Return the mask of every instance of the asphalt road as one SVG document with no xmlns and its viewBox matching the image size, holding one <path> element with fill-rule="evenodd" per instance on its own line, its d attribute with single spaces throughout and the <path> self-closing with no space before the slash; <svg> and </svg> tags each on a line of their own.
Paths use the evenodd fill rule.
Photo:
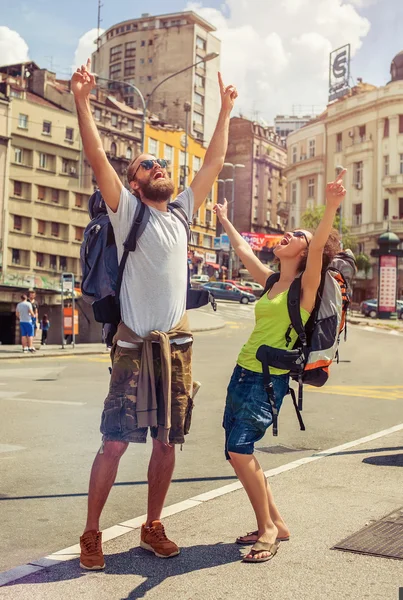
<svg viewBox="0 0 403 600">
<path fill-rule="evenodd" d="M 99 421 L 109 377 L 107 355 L 40 359 L 28 363 L 19 359 L 3 361 L 0 366 L 0 403 L 2 415 L 0 425 L 0 571 L 19 565 L 76 543 L 82 531 L 85 518 L 87 485 L 92 461 L 100 444 Z M 331 380 L 323 390 L 305 391 L 304 418 L 308 431 L 300 432 L 290 398 L 286 399 L 280 418 L 280 435 L 275 439 L 270 431 L 259 444 L 260 448 L 272 448 L 271 452 L 259 451 L 258 456 L 265 470 L 310 454 L 316 450 L 329 448 L 402 423 L 403 389 L 402 336 L 350 327 L 348 343 L 341 346 L 341 363 L 333 367 Z M 197 399 L 191 431 L 182 452 L 178 448 L 175 478 L 166 503 L 171 504 L 232 482 L 234 474 L 223 458 L 221 421 L 226 386 L 239 350 L 253 327 L 253 307 L 221 303 L 219 311 L 228 324 L 224 330 L 195 334 L 194 359 L 194 377 L 203 383 Z M 146 500 L 146 474 L 150 443 L 130 447 L 122 460 L 116 484 L 110 495 L 101 524 L 105 528 L 145 513 Z"/>
</svg>

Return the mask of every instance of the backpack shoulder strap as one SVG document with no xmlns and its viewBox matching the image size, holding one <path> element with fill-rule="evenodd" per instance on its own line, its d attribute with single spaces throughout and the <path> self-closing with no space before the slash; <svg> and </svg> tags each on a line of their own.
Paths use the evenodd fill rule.
<svg viewBox="0 0 403 600">
<path fill-rule="evenodd" d="M 124 251 L 119 265 L 116 285 L 115 296 L 116 301 L 119 302 L 120 293 L 124 270 L 129 253 L 130 252 L 135 250 L 137 241 L 139 237 L 144 230 L 149 218 L 150 212 L 147 206 L 143 203 L 139 202 L 137 209 L 136 209 L 132 225 L 128 235 L 123 245 L 124 247 Z"/>
<path fill-rule="evenodd" d="M 291 284 L 289 289 L 287 302 L 289 315 L 292 326 L 297 333 L 299 338 L 304 346 L 308 342 L 304 325 L 302 321 L 300 309 L 301 290 L 302 274 L 297 276 Z"/>
<path fill-rule="evenodd" d="M 190 240 L 190 227 L 187 215 L 180 203 L 175 201 L 168 204 L 168 209 L 181 221 L 185 228 L 187 236 L 188 242 L 189 244 Z"/>
<path fill-rule="evenodd" d="M 280 278 L 280 274 L 279 272 L 275 272 L 270 275 L 266 281 L 265 288 L 264 286 L 264 291 L 262 292 L 262 296 L 268 292 L 279 279 Z"/>
</svg>

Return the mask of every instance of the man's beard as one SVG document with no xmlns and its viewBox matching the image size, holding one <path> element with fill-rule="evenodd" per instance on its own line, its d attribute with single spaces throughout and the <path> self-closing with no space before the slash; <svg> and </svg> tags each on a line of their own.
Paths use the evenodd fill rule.
<svg viewBox="0 0 403 600">
<path fill-rule="evenodd" d="M 144 197 L 150 201 L 159 202 L 166 202 L 172 195 L 174 191 L 174 184 L 172 180 L 164 178 L 158 178 L 160 179 L 151 180 L 146 183 L 139 182 L 141 191 Z"/>
</svg>

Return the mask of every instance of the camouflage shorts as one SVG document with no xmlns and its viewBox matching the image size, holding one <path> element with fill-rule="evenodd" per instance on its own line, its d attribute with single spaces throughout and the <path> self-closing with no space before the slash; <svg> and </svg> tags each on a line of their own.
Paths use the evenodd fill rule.
<svg viewBox="0 0 403 600">
<path fill-rule="evenodd" d="M 138 382 L 141 354 L 141 348 L 126 348 L 114 345 L 111 353 L 112 369 L 109 392 L 104 404 L 101 423 L 101 431 L 104 441 L 117 441 L 141 443 L 146 443 L 148 427 L 138 427 L 136 411 L 136 404 L 138 393 Z M 193 402 L 190 396 L 190 391 L 192 387 L 191 362 L 192 350 L 192 342 L 182 344 L 171 344 L 172 379 L 171 384 L 171 426 L 169 440 L 171 444 L 183 444 L 185 435 L 189 432 Z M 161 394 L 161 368 L 160 349 L 158 344 L 153 344 L 154 372 L 157 397 Z M 152 438 L 157 438 L 157 427 L 151 427 L 151 434 Z"/>
</svg>

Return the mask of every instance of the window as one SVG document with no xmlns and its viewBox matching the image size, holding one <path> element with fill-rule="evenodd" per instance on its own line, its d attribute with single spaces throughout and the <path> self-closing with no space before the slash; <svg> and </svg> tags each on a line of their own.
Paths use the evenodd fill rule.
<svg viewBox="0 0 403 600">
<path fill-rule="evenodd" d="M 140 76 L 140 82 L 141 84 L 144 83 L 144 76 Z"/>
<path fill-rule="evenodd" d="M 18 123 L 18 127 L 20 128 L 27 129 L 28 127 L 28 115 L 24 114 L 19 114 Z"/>
<path fill-rule="evenodd" d="M 157 157 L 158 153 L 158 141 L 152 138 L 149 138 L 148 147 L 149 154 L 150 154 Z"/>
<path fill-rule="evenodd" d="M 212 211 L 208 209 L 207 208 L 205 214 L 206 224 L 207 226 L 211 226 L 212 220 Z"/>
<path fill-rule="evenodd" d="M 84 228 L 82 227 L 75 227 L 75 240 L 81 242 L 83 239 L 84 232 Z"/>
<path fill-rule="evenodd" d="M 117 127 L 118 125 L 118 116 L 116 114 L 112 114 L 111 117 L 111 124 L 113 127 Z"/>
<path fill-rule="evenodd" d="M 126 152 L 126 159 L 128 160 L 132 160 L 132 151 L 131 147 L 127 147 Z"/>
<path fill-rule="evenodd" d="M 39 220 L 37 221 L 38 231 L 38 235 L 45 235 L 46 229 L 46 222 L 43 220 Z"/>
<path fill-rule="evenodd" d="M 100 108 L 95 108 L 94 113 L 94 119 L 97 121 L 101 121 L 102 112 Z"/>
<path fill-rule="evenodd" d="M 37 195 L 38 200 L 44 200 L 45 198 L 45 187 L 43 186 L 38 186 L 38 197 Z"/>
<path fill-rule="evenodd" d="M 314 198 L 315 196 L 315 180 L 314 178 L 310 178 L 309 180 L 308 178 L 308 198 Z"/>
<path fill-rule="evenodd" d="M 62 160 L 62 173 L 67 174 L 69 171 L 69 160 L 64 158 Z"/>
<path fill-rule="evenodd" d="M 152 80 L 152 76 L 148 75 L 150 76 L 147 76 L 147 79 L 150 83 Z"/>
<path fill-rule="evenodd" d="M 54 237 L 59 237 L 60 230 L 59 223 L 53 222 L 51 224 L 51 235 Z"/>
<path fill-rule="evenodd" d="M 151 46 L 153 45 L 153 40 L 151 39 L 149 40 L 148 41 L 148 45 Z"/>
<path fill-rule="evenodd" d="M 342 150 L 342 133 L 337 133 L 336 140 L 336 152 L 341 152 Z"/>
<path fill-rule="evenodd" d="M 49 121 L 43 121 L 43 124 L 42 133 L 46 135 L 51 135 L 51 133 L 52 123 Z"/>
<path fill-rule="evenodd" d="M 40 252 L 37 252 L 36 255 L 36 266 L 39 267 L 43 267 L 44 263 L 44 254 Z"/>
<path fill-rule="evenodd" d="M 361 225 L 362 221 L 362 204 L 360 203 L 358 204 L 353 204 L 353 225 Z"/>
<path fill-rule="evenodd" d="M 50 269 L 56 270 L 57 268 L 57 257 L 54 255 L 49 255 L 49 263 Z"/>
<path fill-rule="evenodd" d="M 204 96 L 196 92 L 195 91 L 194 98 L 195 103 L 201 106 L 204 106 Z"/>
<path fill-rule="evenodd" d="M 389 137 L 389 118 L 385 118 L 384 121 L 384 128 L 383 137 L 385 138 Z"/>
<path fill-rule="evenodd" d="M 148 61 L 149 64 L 152 64 L 153 62 L 153 58 L 149 58 Z"/>
<path fill-rule="evenodd" d="M 213 247 L 213 240 L 212 236 L 208 235 L 204 235 L 204 247 L 211 248 Z"/>
<path fill-rule="evenodd" d="M 399 132 L 400 134 L 403 133 L 403 115 L 399 115 Z"/>
<path fill-rule="evenodd" d="M 207 70 L 206 69 L 206 65 L 205 64 L 204 57 L 200 56 L 201 55 L 196 55 L 196 63 L 199 63 L 197 67 L 203 71 Z"/>
<path fill-rule="evenodd" d="M 384 199 L 383 204 L 383 219 L 386 220 L 388 219 L 389 215 L 389 199 Z"/>
<path fill-rule="evenodd" d="M 200 88 L 204 88 L 205 86 L 205 81 L 204 77 L 201 76 L 197 74 L 195 76 L 195 85 Z"/>
<path fill-rule="evenodd" d="M 136 41 L 132 41 L 125 44 L 125 58 L 130 58 L 135 56 L 136 54 Z"/>
<path fill-rule="evenodd" d="M 199 233 L 195 232 L 196 231 L 191 231 L 190 239 L 190 243 L 193 245 L 197 246 L 199 243 Z"/>
<path fill-rule="evenodd" d="M 119 60 L 121 60 L 122 54 L 122 45 L 120 44 L 116 46 L 115 46 L 110 49 L 110 63 L 115 62 Z"/>
<path fill-rule="evenodd" d="M 403 174 L 403 154 L 400 154 L 399 159 L 399 170 L 400 174 Z"/>
<path fill-rule="evenodd" d="M 174 154 L 173 147 L 169 145 L 165 144 L 164 151 L 164 158 L 169 162 L 169 166 L 172 167 L 174 158 Z"/>
<path fill-rule="evenodd" d="M 145 60 L 146 59 L 142 58 L 140 60 L 140 65 L 144 65 L 145 64 Z"/>
<path fill-rule="evenodd" d="M 20 265 L 20 250 L 18 249 L 12 249 L 12 264 Z"/>
<path fill-rule="evenodd" d="M 52 202 L 57 203 L 59 203 L 59 190 L 57 189 L 52 189 L 51 196 L 51 198 Z"/>
<path fill-rule="evenodd" d="M 202 164 L 202 160 L 200 157 L 194 156 L 193 159 L 193 176 L 195 176 L 201 168 Z"/>
<path fill-rule="evenodd" d="M 10 94 L 11 97 L 14 98 L 22 98 L 22 91 L 20 90 L 15 89 L 11 89 Z"/>
<path fill-rule="evenodd" d="M 136 61 L 134 60 L 130 60 L 125 62 L 125 68 L 124 73 L 125 77 L 129 77 L 130 76 L 135 75 L 135 71 Z"/>
<path fill-rule="evenodd" d="M 39 164 L 40 168 L 45 169 L 47 168 L 47 155 L 43 153 L 39 153 Z"/>
<path fill-rule="evenodd" d="M 14 162 L 19 164 L 23 164 L 23 150 L 20 148 L 16 148 L 18 147 L 14 148 Z"/>
<path fill-rule="evenodd" d="M 59 259 L 59 267 L 61 271 L 66 271 L 67 269 L 67 258 L 63 256 L 60 256 Z"/>
<path fill-rule="evenodd" d="M 293 146 L 292 149 L 292 162 L 294 165 L 297 161 L 297 146 Z"/>
<path fill-rule="evenodd" d="M 254 206 L 254 220 L 257 220 L 258 218 L 258 206 Z"/>
<path fill-rule="evenodd" d="M 271 217 L 271 212 L 272 211 L 268 210 L 266 212 L 266 220 L 269 224 L 270 223 Z"/>
<path fill-rule="evenodd" d="M 73 141 L 74 133 L 74 129 L 69 127 L 66 127 L 65 135 L 65 139 L 69 141 Z"/>
<path fill-rule="evenodd" d="M 114 142 L 112 142 L 110 149 L 110 153 L 112 157 L 116 157 L 117 149 L 116 143 Z"/>
<path fill-rule="evenodd" d="M 196 125 L 203 126 L 204 120 L 204 116 L 197 112 L 194 112 L 194 122 Z"/>
<path fill-rule="evenodd" d="M 389 174 L 389 155 L 385 155 L 384 158 L 384 176 L 388 176 Z"/>
<path fill-rule="evenodd" d="M 132 132 L 134 129 L 134 121 L 129 119 L 127 122 L 127 127 L 129 132 Z"/>
<path fill-rule="evenodd" d="M 316 142 L 314 138 L 313 140 L 309 140 L 309 157 L 311 158 L 315 157 L 315 152 Z"/>
<path fill-rule="evenodd" d="M 297 183 L 295 182 L 294 181 L 291 185 L 291 203 L 295 205 L 297 201 Z"/>
<path fill-rule="evenodd" d="M 82 194 L 78 193 L 76 193 L 75 196 L 75 207 L 82 207 L 83 205 L 83 198 Z"/>
<path fill-rule="evenodd" d="M 145 40 L 142 40 L 141 43 L 141 47 L 145 47 L 146 43 Z"/>
<path fill-rule="evenodd" d="M 22 217 L 17 215 L 14 215 L 14 222 L 13 226 L 14 230 L 21 231 L 22 229 Z"/>
<path fill-rule="evenodd" d="M 22 182 L 16 181 L 14 181 L 14 191 L 12 195 L 21 197 L 22 195 Z"/>
<path fill-rule="evenodd" d="M 111 65 L 109 70 L 109 74 L 111 79 L 119 79 L 119 78 L 121 75 L 121 64 L 119 63 L 120 64 Z"/>
<path fill-rule="evenodd" d="M 206 50 L 206 40 L 205 40 L 199 36 L 196 36 L 196 46 L 197 48 L 202 50 Z"/>
<path fill-rule="evenodd" d="M 359 127 L 359 137 L 361 142 L 364 142 L 366 138 L 366 126 L 364 125 Z"/>
<path fill-rule="evenodd" d="M 363 185 L 363 161 L 354 163 L 354 179 L 353 179 L 355 187 L 358 189 L 362 189 Z"/>
</svg>

